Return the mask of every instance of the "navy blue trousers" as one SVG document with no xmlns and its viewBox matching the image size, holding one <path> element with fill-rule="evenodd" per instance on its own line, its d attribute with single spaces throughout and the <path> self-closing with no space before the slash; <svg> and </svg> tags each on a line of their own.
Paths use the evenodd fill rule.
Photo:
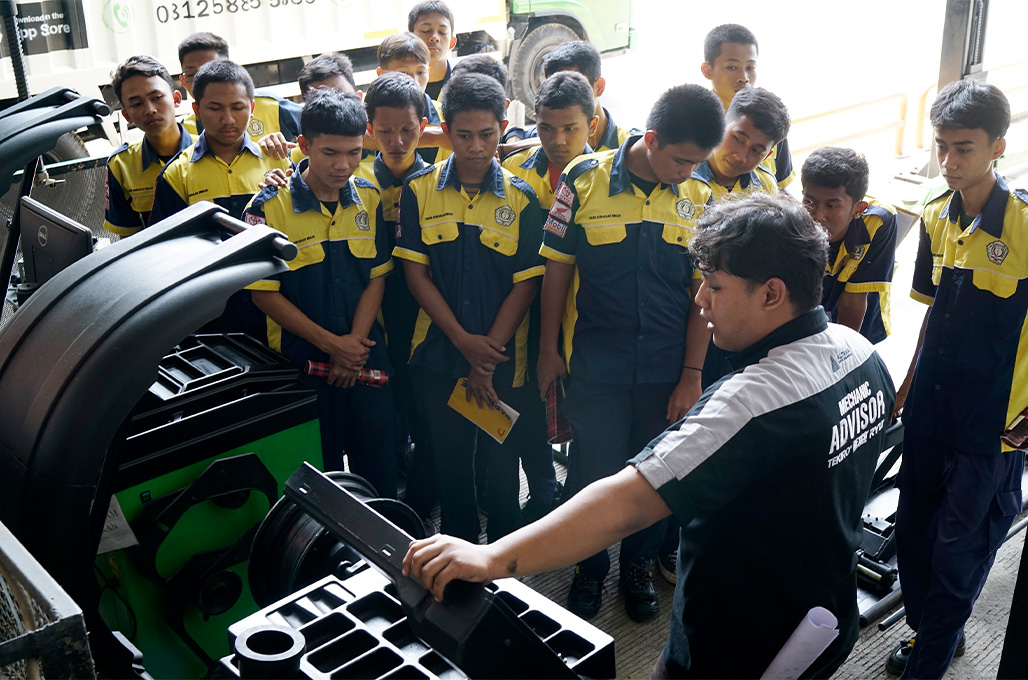
<svg viewBox="0 0 1028 680">
<path fill-rule="evenodd" d="M 530 417 L 522 422 L 527 411 L 544 408 L 533 385 L 516 388 L 493 385 L 500 399 L 522 414 L 502 445 L 498 443 L 446 404 L 458 379 L 416 366 L 410 366 L 410 376 L 419 407 L 424 409 L 433 448 L 435 485 L 441 513 L 441 532 L 477 543 L 481 530 L 476 497 L 475 462 L 487 465 L 487 537 L 493 542 L 520 527 L 519 483 L 518 464 L 522 452 L 533 447 L 546 446 L 546 430 L 530 426 L 539 419 Z"/>
<path fill-rule="evenodd" d="M 575 446 L 569 460 L 568 487 L 574 494 L 592 482 L 617 473 L 655 437 L 665 430 L 669 424 L 666 419 L 668 401 L 677 383 L 621 385 L 599 383 L 571 377 L 562 409 L 572 429 Z M 620 564 L 627 564 L 639 558 L 655 558 L 667 524 L 663 520 L 626 538 L 621 541 Z M 611 567 L 608 552 L 604 550 L 579 563 L 580 570 L 601 579 L 605 577 Z"/>
<path fill-rule="evenodd" d="M 320 426 L 325 471 L 343 470 L 344 454 L 349 464 L 349 470 L 370 482 L 381 497 L 397 498 L 397 459 L 395 449 L 395 419 L 392 386 L 388 385 L 376 388 L 360 384 L 350 388 L 331 386 L 322 378 L 307 378 L 306 382 L 317 390 Z"/>
<path fill-rule="evenodd" d="M 976 455 L 957 450 L 938 439 L 906 435 L 898 486 L 900 490 L 896 522 L 898 565 L 907 622 L 918 634 L 907 663 L 903 678 L 941 678 L 952 660 L 959 637 L 985 582 L 997 551 L 1021 506 L 1021 481 L 1025 459 L 1024 452 L 1003 453 L 996 455 Z"/>
</svg>

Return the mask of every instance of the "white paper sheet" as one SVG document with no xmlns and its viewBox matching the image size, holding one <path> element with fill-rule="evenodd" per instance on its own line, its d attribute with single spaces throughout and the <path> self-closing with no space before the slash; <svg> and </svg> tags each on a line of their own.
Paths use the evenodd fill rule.
<svg viewBox="0 0 1028 680">
<path fill-rule="evenodd" d="M 792 680 L 799 677 L 839 635 L 837 618 L 829 611 L 822 607 L 816 607 L 811 609 L 800 623 L 761 677 L 768 680 Z"/>
</svg>

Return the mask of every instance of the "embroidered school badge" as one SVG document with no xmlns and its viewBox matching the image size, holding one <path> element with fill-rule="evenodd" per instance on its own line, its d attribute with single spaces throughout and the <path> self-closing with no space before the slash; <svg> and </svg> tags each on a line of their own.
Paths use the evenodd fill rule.
<svg viewBox="0 0 1028 680">
<path fill-rule="evenodd" d="M 496 209 L 494 216 L 495 221 L 502 226 L 510 226 L 516 218 L 516 214 L 512 208 L 506 204 Z"/>
<path fill-rule="evenodd" d="M 987 255 L 990 261 L 998 265 L 1003 263 L 1009 252 L 1008 246 L 1001 241 L 997 240 L 990 243 L 986 246 Z"/>
<path fill-rule="evenodd" d="M 696 213 L 695 207 L 691 200 L 687 198 L 682 198 L 676 205 L 677 214 L 684 219 L 691 219 Z"/>
<path fill-rule="evenodd" d="M 369 217 L 367 211 L 361 210 L 355 217 L 355 222 L 358 229 L 362 231 L 366 231 L 370 230 Z"/>
<path fill-rule="evenodd" d="M 858 260 L 862 258 L 865 253 L 867 249 L 867 245 L 860 245 L 855 248 L 851 254 L 851 258 L 854 260 Z"/>
<path fill-rule="evenodd" d="M 248 134 L 253 138 L 258 138 L 264 135 L 265 127 L 262 121 L 252 117 L 247 127 Z"/>
<path fill-rule="evenodd" d="M 548 231 L 561 238 L 564 238 L 568 225 L 557 220 L 549 216 L 544 224 L 544 230 Z"/>
</svg>

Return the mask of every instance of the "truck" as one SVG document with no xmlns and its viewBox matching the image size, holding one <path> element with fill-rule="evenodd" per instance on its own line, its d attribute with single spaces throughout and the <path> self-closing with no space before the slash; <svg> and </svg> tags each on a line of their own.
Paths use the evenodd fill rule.
<svg viewBox="0 0 1028 680">
<path fill-rule="evenodd" d="M 115 111 L 120 107 L 110 85 L 110 72 L 123 60 L 135 54 L 151 54 L 176 75 L 179 69 L 177 46 L 182 39 L 197 31 L 209 31 L 224 37 L 231 47 L 231 58 L 247 68 L 257 86 L 284 97 L 298 97 L 297 77 L 303 65 L 319 54 L 341 51 L 351 58 L 359 85 L 371 82 L 377 65 L 376 48 L 384 37 L 405 30 L 413 0 L 18 0 L 18 27 L 25 52 L 29 92 L 38 94 L 52 87 L 71 87 L 81 94 L 102 97 Z M 456 59 L 473 53 L 492 52 L 509 63 L 511 97 L 532 106 L 535 90 L 542 78 L 542 60 L 556 45 L 569 40 L 590 40 L 603 54 L 629 50 L 632 38 L 630 22 L 632 0 L 448 0 L 455 17 Z M 50 160 L 66 160 L 85 156 L 82 140 L 103 137 L 120 144 L 121 135 L 111 116 L 100 125 L 61 140 Z M 0 110 L 18 99 L 8 40 L 0 39 Z"/>
</svg>

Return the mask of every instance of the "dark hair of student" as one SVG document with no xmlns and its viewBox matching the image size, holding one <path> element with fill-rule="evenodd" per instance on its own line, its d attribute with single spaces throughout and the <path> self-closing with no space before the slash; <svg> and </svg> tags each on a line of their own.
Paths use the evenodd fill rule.
<svg viewBox="0 0 1028 680">
<path fill-rule="evenodd" d="M 232 83 L 244 85 L 248 96 L 252 101 L 254 97 L 254 84 L 248 72 L 241 66 L 231 61 L 225 60 L 216 60 L 204 64 L 196 73 L 193 83 L 193 95 L 196 102 L 201 101 L 208 85 L 212 83 Z"/>
<path fill-rule="evenodd" d="M 404 73 L 396 72 L 388 72 L 377 78 L 371 85 L 365 94 L 364 103 L 369 121 L 374 125 L 375 114 L 378 108 L 385 107 L 402 109 L 413 108 L 418 120 L 425 118 L 426 114 L 425 96 L 415 81 Z"/>
<path fill-rule="evenodd" d="M 356 95 L 340 92 L 336 90 L 319 90 L 314 92 L 301 111 L 300 122 L 301 134 L 310 141 L 321 135 L 333 135 L 347 137 L 364 137 L 368 120 L 363 103 Z"/>
<path fill-rule="evenodd" d="M 775 144 L 783 140 L 788 134 L 791 122 L 788 110 L 783 101 L 776 95 L 762 88 L 746 88 L 736 93 L 725 115 L 727 121 L 732 121 L 744 115 L 752 121 L 757 129 L 768 137 Z"/>
<path fill-rule="evenodd" d="M 647 119 L 647 128 L 656 132 L 659 146 L 692 142 L 702 149 L 714 149 L 722 140 L 725 128 L 723 108 L 720 101 L 714 93 L 696 84 L 687 84 L 673 87 L 663 93 L 653 106 Z"/>
<path fill-rule="evenodd" d="M 192 52 L 204 50 L 212 50 L 222 59 L 229 60 L 229 45 L 224 39 L 217 35 L 209 32 L 198 32 L 188 36 L 178 45 L 178 56 L 180 64 L 186 55 Z"/>
<path fill-rule="evenodd" d="M 302 95 L 306 100 L 311 83 L 317 83 L 338 76 L 344 78 L 356 91 L 356 86 L 351 59 L 347 56 L 339 53 L 321 54 L 308 63 L 302 68 L 298 77 L 298 82 Z"/>
<path fill-rule="evenodd" d="M 558 71 L 575 70 L 585 76 L 592 86 L 601 76 L 601 58 L 597 49 L 590 43 L 586 41 L 570 41 L 556 46 L 545 58 L 543 64 L 544 75 L 548 78 Z"/>
<path fill-rule="evenodd" d="M 799 313 L 807 312 L 821 303 L 822 283 L 829 247 L 826 231 L 818 226 L 803 207 L 785 194 L 770 195 L 759 191 L 741 199 L 723 201 L 706 210 L 700 220 L 697 234 L 690 243 L 689 250 L 697 259 L 703 271 L 721 271 L 746 280 L 751 288 L 775 277 L 781 279 L 787 288 L 794 310 Z"/>
<path fill-rule="evenodd" d="M 412 57 L 420 63 L 429 64 L 430 60 L 430 53 L 427 46 L 422 40 L 412 33 L 407 32 L 390 35 L 378 46 L 377 55 L 379 67 L 386 68 L 389 63 L 396 61 L 402 61 Z"/>
<path fill-rule="evenodd" d="M 704 61 L 709 64 L 713 64 L 720 55 L 723 43 L 735 43 L 745 45 L 752 45 L 759 51 L 759 46 L 755 35 L 748 29 L 738 24 L 723 24 L 716 27 L 709 32 L 704 41 Z"/>
<path fill-rule="evenodd" d="M 593 89 L 582 74 L 572 71 L 563 71 L 546 78 L 540 85 L 536 93 L 535 108 L 537 113 L 542 105 L 549 109 L 564 109 L 576 106 L 580 107 L 589 121 L 595 116 L 595 99 Z"/>
<path fill-rule="evenodd" d="M 801 183 L 803 187 L 819 187 L 829 189 L 844 188 L 848 196 L 855 202 L 863 200 L 867 192 L 869 181 L 869 166 L 864 156 L 849 148 L 833 147 L 822 147 L 811 153 L 804 162 L 801 171 Z"/>
<path fill-rule="evenodd" d="M 501 62 L 486 54 L 477 54 L 466 57 L 453 66 L 450 77 L 463 73 L 479 73 L 493 78 L 499 82 L 502 87 L 507 88 L 509 76 L 507 67 Z"/>
<path fill-rule="evenodd" d="M 424 15 L 431 14 L 439 14 L 445 16 L 450 23 L 451 29 L 454 25 L 454 17 L 452 12 L 448 6 L 440 0 L 426 0 L 416 4 L 410 11 L 408 15 L 408 31 L 413 31 L 419 18 Z"/>
<path fill-rule="evenodd" d="M 154 77 L 159 77 L 168 83 L 170 89 L 174 90 L 174 85 L 168 70 L 154 58 L 148 55 L 138 55 L 129 58 L 117 67 L 111 75 L 113 89 L 120 102 L 122 86 L 127 79 L 136 76 L 141 76 L 145 78 Z"/>
<path fill-rule="evenodd" d="M 501 126 L 505 119 L 506 95 L 503 89 L 495 79 L 478 73 L 466 73 L 452 77 L 445 87 L 442 93 L 443 118 L 451 124 L 459 113 L 473 110 L 486 111 L 494 115 Z"/>
<path fill-rule="evenodd" d="M 938 95 L 931 108 L 930 119 L 933 127 L 952 129 L 984 129 L 991 143 L 1005 136 L 1010 123 L 1011 115 L 1008 99 L 999 88 L 989 83 L 970 80 L 951 82 Z"/>
</svg>

